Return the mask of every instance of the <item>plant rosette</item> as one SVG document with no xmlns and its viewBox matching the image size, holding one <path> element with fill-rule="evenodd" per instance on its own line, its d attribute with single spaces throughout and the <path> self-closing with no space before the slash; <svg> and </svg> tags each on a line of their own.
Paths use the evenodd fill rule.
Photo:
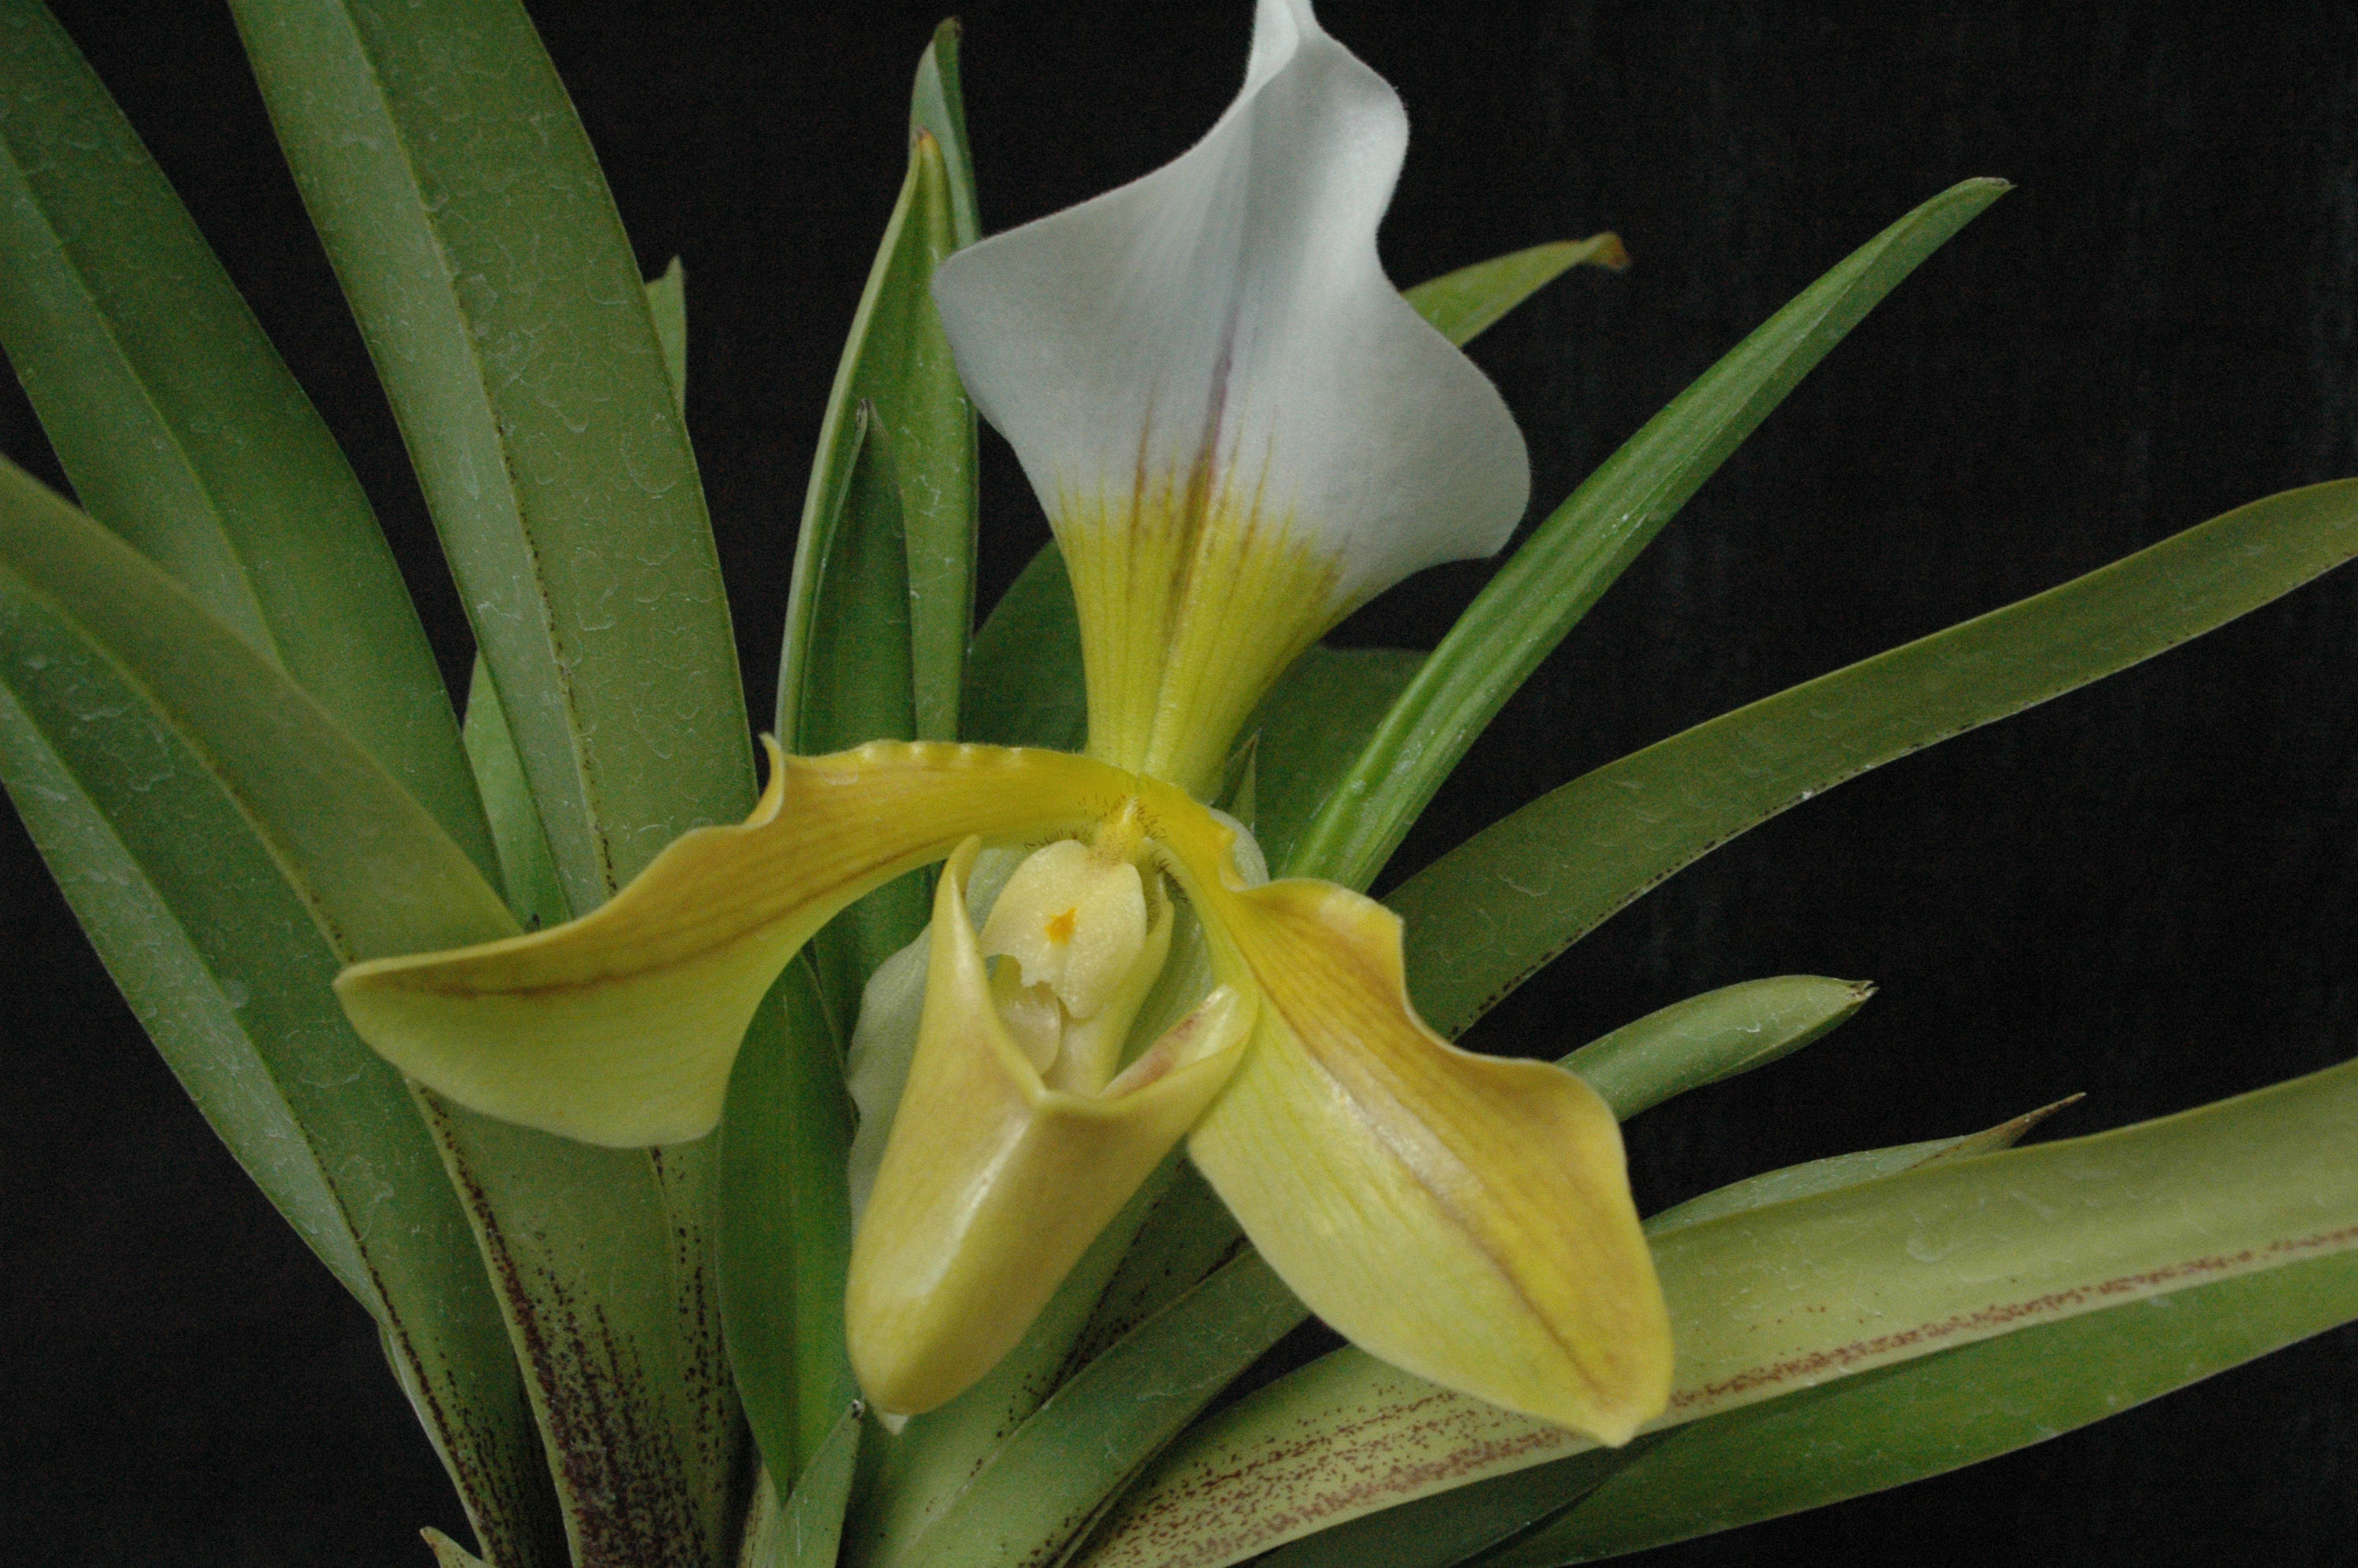
<svg viewBox="0 0 2358 1568">
<path fill-rule="evenodd" d="M 801 520 L 761 784 L 685 406 L 687 306 L 680 269 L 644 282 L 572 105 L 514 0 L 433 0 L 396 13 L 330 0 L 233 0 L 256 81 L 391 402 L 476 638 L 471 689 L 455 708 L 353 472 L 99 82 L 36 0 L 7 0 L 9 86 L 0 333 L 80 503 L 0 468 L 0 776 L 117 983 L 232 1152 L 367 1312 L 468 1512 L 473 1549 L 427 1531 L 445 1565 L 1327 1562 L 1545 1564 L 1591 1560 L 1907 1481 L 2022 1445 L 2358 1315 L 2358 1065 L 2092 1137 L 2013 1147 L 2041 1118 L 1769 1172 L 1639 1221 L 1618 1123 L 1808 1045 L 1853 1014 L 1868 988 L 1801 975 L 1705 991 L 1546 1065 L 1450 1043 L 1545 963 L 1652 885 L 1756 824 L 1882 762 L 2112 674 L 2267 602 L 2358 554 L 2358 487 L 2336 481 L 2262 499 L 2040 594 L 1727 713 L 1570 781 L 1369 899 L 1366 892 L 1484 727 L 1715 469 L 1858 319 L 2006 188 L 1968 179 L 1901 216 L 1752 332 L 1542 517 L 1429 654 L 1322 647 L 1343 618 L 1420 568 L 1500 551 L 1531 500 L 1523 436 L 1462 345 L 1573 265 L 1628 264 L 1614 235 L 1545 244 L 1397 290 L 1375 247 L 1409 142 L 1400 97 L 1297 0 L 1259 0 L 1238 94 L 1195 146 L 1161 169 L 1049 218 L 981 236 L 952 25 L 918 65 L 904 179 L 837 372 Z M 977 625 L 978 413 L 1010 441 L 1055 538 Z M 1347 1343 L 1289 1366 L 1262 1359 L 1314 1315 Z"/>
</svg>

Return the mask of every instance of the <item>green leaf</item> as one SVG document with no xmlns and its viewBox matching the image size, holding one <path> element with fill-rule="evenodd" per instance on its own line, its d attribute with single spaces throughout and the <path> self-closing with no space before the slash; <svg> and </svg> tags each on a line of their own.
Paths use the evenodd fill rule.
<svg viewBox="0 0 2358 1568">
<path fill-rule="evenodd" d="M 1539 1568 L 1609 1557 L 1886 1489 L 2045 1441 L 2358 1317 L 2358 1255 L 2345 1252 L 2126 1303 L 1942 1352 L 1682 1426 L 1638 1454 L 1584 1455 L 1598 1473 L 1585 1480 L 1569 1512 L 1482 1560 L 1487 1568 Z"/>
<path fill-rule="evenodd" d="M 719 1134 L 721 1167 L 719 1250 L 720 1302 L 730 1356 L 757 1443 L 773 1474 L 797 1474 L 815 1458 L 838 1415 L 856 1396 L 844 1343 L 842 1296 L 852 1237 L 846 1168 L 852 1115 L 841 1076 L 842 1051 L 806 961 L 788 965 L 755 1019 L 734 1065 Z"/>
<path fill-rule="evenodd" d="M 485 1568 L 485 1564 L 440 1531 L 427 1526 L 421 1532 L 429 1550 L 433 1553 L 437 1568 Z"/>
<path fill-rule="evenodd" d="M 523 930 L 539 930 L 561 924 L 570 916 L 540 816 L 532 797 L 489 666 L 479 656 L 473 664 L 461 735 L 487 814 L 510 908 Z"/>
<path fill-rule="evenodd" d="M 687 314 L 684 265 L 680 258 L 675 256 L 662 275 L 644 284 L 652 324 L 661 350 L 667 380 L 673 393 L 675 405 L 685 422 L 687 384 Z"/>
<path fill-rule="evenodd" d="M 467 755 L 482 795 L 511 906 L 527 931 L 557 925 L 571 916 L 542 822 L 487 664 L 479 654 L 472 666 L 462 731 Z M 687 362 L 685 273 L 676 256 L 663 274 L 644 286 L 676 400 L 684 418 Z"/>
<path fill-rule="evenodd" d="M 588 914 L 687 827 L 741 818 L 752 802 L 752 768 L 733 644 L 702 492 L 636 261 L 577 116 L 518 0 L 430 0 L 392 8 L 333 0 L 239 0 L 232 6 L 283 147 L 384 384 L 486 661 L 494 675 L 571 908 Z"/>
<path fill-rule="evenodd" d="M 1761 821 L 1873 767 L 2125 668 L 2254 610 L 2358 554 L 2358 481 L 2337 481 L 2259 500 L 2055 589 L 1739 708 L 1586 774 L 1498 822 L 1392 891 L 1387 901 L 1407 922 L 1408 964 L 1419 1009 L 1444 1033 L 1457 1033 L 1563 947 L 1664 878 Z"/>
<path fill-rule="evenodd" d="M 1681 1353 L 1665 1428 L 1919 1357 L 2225 1279 L 2255 1274 L 2358 1248 L 2358 1168 L 2345 1154 L 2358 1130 L 2358 1062 L 2199 1109 L 2089 1138 L 1947 1162 L 1659 1233 L 1653 1246 Z M 1102 1568 L 1141 1561 L 1214 1568 L 1344 1519 L 1570 1454 L 1589 1445 L 1569 1433 L 1482 1405 L 1344 1349 L 1288 1375 L 1198 1426 L 1131 1493 L 1084 1563 Z M 1336 1473 L 1368 1477 L 1345 1495 L 1332 1486 Z"/>
<path fill-rule="evenodd" d="M 1404 291 L 1408 302 L 1454 343 L 1463 346 L 1566 270 L 1584 263 L 1619 272 L 1630 265 L 1628 256 L 1617 234 L 1604 232 L 1581 241 L 1557 242 L 1511 253 L 1441 276 Z"/>
<path fill-rule="evenodd" d="M 976 516 L 975 422 L 928 287 L 934 270 L 959 243 L 943 144 L 921 124 L 913 135 L 908 171 L 853 319 L 822 425 L 797 542 L 779 681 L 779 733 L 789 738 L 803 709 L 805 687 L 837 655 L 819 641 L 817 600 L 859 454 L 858 407 L 869 403 L 892 444 L 906 541 L 913 674 L 918 739 L 956 739 L 967 647 L 972 630 Z M 940 84 L 938 38 L 918 72 L 919 112 L 929 82 Z"/>
<path fill-rule="evenodd" d="M 854 416 L 852 468 L 838 497 L 840 509 L 827 531 L 827 547 L 812 569 L 810 665 L 805 673 L 792 740 L 798 753 L 821 754 L 846 750 L 873 740 L 915 740 L 918 719 L 914 697 L 911 609 L 904 525 L 893 446 L 871 404 L 862 401 Z M 865 976 L 923 931 L 930 910 L 930 878 L 918 871 L 877 889 L 838 915 L 810 945 L 811 959 L 831 1017 L 855 1018 Z"/>
<path fill-rule="evenodd" d="M 1564 1509 L 1620 1468 L 1670 1439 L 1658 1431 L 1640 1437 L 1619 1452 L 1592 1450 L 1364 1515 L 1289 1543 L 1263 1560 L 1269 1568 L 1323 1568 L 1331 1563 L 1357 1568 L 1446 1568 Z M 1647 1219 L 1649 1237 L 1733 1213 L 1850 1186 L 1939 1162 L 1974 1158 L 2012 1145 L 2070 1100 L 2026 1114 L 1983 1132 L 1838 1156 L 1755 1176 L 1700 1196 Z"/>
<path fill-rule="evenodd" d="M 2007 189 L 2003 180 L 1963 181 L 1914 211 L 1853 254 L 1749 336 L 1639 431 L 1555 510 L 1498 573 L 1436 649 L 1306 835 L 1294 859 L 1303 871 L 1354 886 L 1367 886 L 1470 744 L 1511 695 L 1686 501 L 1832 347 L 1919 264 Z"/>
<path fill-rule="evenodd" d="M 710 1554 L 726 1532 L 726 1497 L 708 1491 L 705 1518 L 633 1519 L 598 1502 L 620 1484 L 677 1504 L 683 1444 L 721 1455 L 736 1445 L 735 1412 L 725 1385 L 712 1389 L 709 1370 L 722 1362 L 713 1322 L 702 1193 L 712 1145 L 654 1156 L 593 1150 L 429 1105 L 458 1187 L 467 1195 L 484 1258 L 507 1288 L 521 1352 L 534 1360 L 540 1412 L 566 1454 L 576 1538 L 603 1552 L 631 1541 L 633 1530 L 668 1531 L 684 1549 Z M 565 919 L 565 902 L 486 667 L 479 659 L 465 731 L 522 921 L 545 925 Z"/>
<path fill-rule="evenodd" d="M 510 905 L 525 930 L 543 929 L 571 918 L 542 821 L 488 665 L 479 654 L 473 663 L 462 730 L 464 745 L 484 802 Z M 685 415 L 686 312 L 684 269 L 676 257 L 663 275 L 644 286 L 676 395 Z"/>
<path fill-rule="evenodd" d="M 1681 1093 L 1762 1067 L 1814 1042 L 1849 1019 L 1875 991 L 1872 984 L 1808 976 L 1789 976 L 1740 983 L 1700 994 L 1647 1015 L 1574 1052 L 1562 1064 L 1584 1077 L 1623 1121 Z"/>
<path fill-rule="evenodd" d="M 1254 831 L 1272 870 L 1289 875 L 1289 854 L 1304 827 L 1323 806 L 1367 741 L 1422 664 L 1424 654 L 1392 649 L 1339 649 L 1314 645 L 1279 678 L 1243 729 L 1245 736 L 1256 739 Z"/>
<path fill-rule="evenodd" d="M 86 510 L 189 588 L 199 601 L 311 694 L 489 872 L 492 849 L 439 673 L 375 518 L 346 460 L 142 144 L 61 28 L 37 0 L 0 0 L 0 340 Z"/>
<path fill-rule="evenodd" d="M 1168 1328 L 1151 1355 L 1124 1354 L 1129 1343 L 1077 1372 L 994 1451 L 914 1549 L 892 1560 L 905 1568 L 1015 1568 L 1018 1563 L 1055 1561 L 1063 1545 L 1086 1528 L 1144 1458 L 1161 1449 L 1259 1353 L 1238 1348 L 1272 1343 L 1299 1320 L 1300 1309 L 1256 1254 L 1249 1254 L 1205 1280 L 1174 1303 L 1159 1320 Z"/>
<path fill-rule="evenodd" d="M 968 664 L 962 739 L 981 743 L 1080 752 L 1087 743 L 1087 701 L 1081 645 L 1069 579 L 1059 548 L 1052 540 L 1034 556 L 997 603 L 975 638 Z"/>
<path fill-rule="evenodd" d="M 566 1557 L 553 1489 L 499 1306 L 433 1140 L 398 1075 L 353 1036 L 328 987 L 343 960 L 314 917 L 339 898 L 309 896 L 284 872 L 289 847 L 368 835 L 365 817 L 291 826 L 268 843 L 242 812 L 234 781 L 321 762 L 331 784 L 397 793 L 398 787 L 276 669 L 138 556 L 12 469 L 0 469 L 0 557 L 42 562 L 22 535 L 48 532 L 53 554 L 81 543 L 94 583 L 78 596 L 136 628 L 160 620 L 162 633 L 136 671 L 111 654 L 59 600 L 0 568 L 0 776 L 108 969 L 177 1076 L 258 1185 L 382 1327 L 389 1359 L 442 1456 L 494 1568 L 560 1564 Z M 373 858 L 358 849 L 326 876 L 369 877 Z M 265 733 L 209 743 L 206 730 L 241 726 Z M 75 574 L 53 563 L 39 574 L 53 586 Z M 464 855 L 443 838 L 443 856 L 466 868 Z M 412 804 L 421 834 L 440 834 Z"/>
<path fill-rule="evenodd" d="M 1829 1157 L 1755 1175 L 1704 1194 L 1647 1217 L 1644 1227 L 1650 1237 L 1739 1212 L 1828 1192 L 1942 1162 L 1974 1158 L 2015 1145 L 2033 1129 L 2083 1097 L 2074 1095 L 1979 1132 Z"/>
<path fill-rule="evenodd" d="M 567 1530 L 579 1553 L 645 1552 L 650 1539 L 669 1541 L 689 1561 L 719 1563 L 725 1554 L 738 1414 L 719 1350 L 717 1304 L 703 1299 L 702 1148 L 649 1153 L 598 1149 L 474 1116 L 421 1092 L 416 1097 L 466 1211 L 526 1371 L 535 1416 L 555 1455 Z M 514 918 L 462 850 L 315 702 L 145 558 L 12 466 L 0 462 L 0 595 L 65 623 L 157 716 L 239 811 L 337 962 L 471 944 L 514 934 Z M 661 1507 L 622 1509 L 616 1498 L 666 1498 Z"/>
<path fill-rule="evenodd" d="M 929 46 L 919 62 L 912 96 L 910 132 L 930 134 L 940 148 L 946 180 L 954 250 L 973 243 L 980 237 L 978 201 L 966 121 L 959 59 L 962 28 L 957 17 L 938 23 Z"/>
<path fill-rule="evenodd" d="M 420 1092 L 502 1298 L 555 1470 L 575 1561 L 657 1562 L 723 1568 L 736 1545 L 743 1421 L 721 1346 L 721 1315 L 708 1260 L 709 1142 L 651 1151 L 602 1149 L 477 1116 Z"/>
<path fill-rule="evenodd" d="M 646 1453 L 628 1423 L 654 1412 L 665 1440 L 701 1444 L 706 1454 L 726 1455 L 738 1441 L 729 1388 L 710 1377 L 722 1359 L 707 1292 L 723 1283 L 698 1255 L 713 1246 L 704 1214 L 714 1142 L 656 1155 L 652 1170 L 629 1154 L 582 1161 L 571 1146 L 558 1143 L 554 1162 L 536 1137 L 454 1120 L 448 1135 L 485 1226 L 483 1246 L 508 1280 L 554 1282 L 516 1292 L 512 1300 L 529 1345 L 561 1328 L 564 1350 L 538 1357 L 545 1408 L 575 1449 L 571 1461 L 594 1493 L 636 1476 L 647 1495 L 675 1494 L 679 1455 Z M 478 658 L 465 734 L 511 882 L 528 924 L 549 925 L 566 918 L 565 897 L 486 665 Z M 625 1516 L 592 1511 L 576 1532 L 608 1551 L 637 1530 L 667 1534 L 680 1550 L 726 1551 L 726 1499 L 708 1490 L 703 1519 L 656 1517 L 633 1525 Z M 677 263 L 647 288 L 663 349 L 675 376 L 686 364 L 684 279 Z M 624 1318 L 595 1321 L 600 1308 L 569 1281 L 594 1279 L 606 1270 Z M 535 1212 L 552 1216 L 518 1248 L 508 1242 L 501 1216 Z M 601 1390 L 639 1400 L 619 1428 L 602 1406 Z M 650 1387 L 638 1359 L 649 1352 L 672 1358 Z M 686 1340 L 659 1315 L 667 1296 L 678 1302 L 677 1322 L 693 1332 Z M 621 1227 L 609 1241 L 600 1227 L 606 1214 Z M 730 1321 L 723 1288 L 720 1322 Z"/>
<path fill-rule="evenodd" d="M 339 950 L 360 957 L 495 939 L 517 929 L 506 908 L 463 849 L 311 698 L 153 564 L 16 467 L 0 460 L 0 566 L 11 574 L 10 595 L 58 617 L 132 684 L 229 789 L 310 914 Z"/>
<path fill-rule="evenodd" d="M 766 1467 L 760 1476 L 739 1568 L 836 1568 L 848 1502 L 855 1476 L 864 1422 L 864 1409 L 855 1403 L 839 1415 L 785 1499 L 779 1499 Z"/>
<path fill-rule="evenodd" d="M 842 1299 L 852 1230 L 847 1167 L 853 1116 L 842 1080 L 844 1040 L 859 1012 L 864 977 L 925 926 L 929 879 L 921 871 L 880 888 L 829 923 L 789 977 L 784 1029 L 748 1043 L 733 1074 L 722 1130 L 725 1158 L 723 1292 L 738 1367 L 756 1382 L 745 1394 L 763 1451 L 783 1474 L 810 1464 L 832 1421 L 855 1394 L 843 1346 Z M 797 592 L 808 611 L 808 661 L 789 736 L 797 751 L 827 753 L 875 739 L 915 737 L 908 560 L 894 448 L 872 404 L 862 400 L 852 412 L 851 462 L 817 555 L 798 568 Z M 749 1362 L 748 1346 L 758 1346 L 759 1371 Z"/>
<path fill-rule="evenodd" d="M 238 0 L 232 8 L 289 163 L 377 366 L 499 692 L 570 909 L 588 914 L 686 828 L 741 818 L 752 802 L 752 756 L 731 633 L 701 487 L 637 263 L 579 122 L 518 0 L 427 0 L 395 8 L 333 0 Z M 741 1421 L 726 1367 L 709 1270 L 709 1145 L 629 1153 L 591 1150 L 453 1113 L 436 1120 L 525 1356 L 579 1554 L 653 1555 L 716 1562 L 729 1551 Z"/>
</svg>

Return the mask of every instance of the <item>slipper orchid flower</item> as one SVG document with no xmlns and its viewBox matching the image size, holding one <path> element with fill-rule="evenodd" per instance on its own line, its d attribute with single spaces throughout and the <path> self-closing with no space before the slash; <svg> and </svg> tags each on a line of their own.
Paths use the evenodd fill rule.
<svg viewBox="0 0 2358 1568">
<path fill-rule="evenodd" d="M 1011 1347 L 1085 1248 L 1180 1140 L 1269 1262 L 1318 1314 L 1369 1352 L 1431 1379 L 1617 1443 L 1665 1403 L 1670 1334 L 1607 1108 L 1568 1072 L 1456 1051 L 1418 1020 L 1406 995 L 1398 918 L 1362 895 L 1311 880 L 1261 881 L 1234 827 L 1201 803 L 1253 704 L 1288 664 L 1352 608 L 1416 568 L 1499 548 L 1528 499 L 1524 445 L 1497 393 L 1385 280 L 1373 242 L 1405 152 L 1406 117 L 1390 87 L 1321 30 L 1305 0 L 1260 0 L 1244 89 L 1203 140 L 1171 165 L 1089 202 L 969 247 L 939 267 L 934 291 L 962 374 L 982 413 L 1010 438 L 1053 522 L 1076 591 L 1089 692 L 1089 754 L 882 741 L 829 757 L 772 757 L 766 792 L 747 823 L 686 834 L 602 909 L 560 927 L 474 948 L 355 965 L 337 988 L 362 1037 L 410 1075 L 476 1110 L 589 1141 L 627 1146 L 696 1138 L 714 1126 L 739 1040 L 781 967 L 840 908 L 899 873 L 942 859 L 918 1044 L 851 1260 L 847 1314 L 855 1372 L 884 1411 L 919 1412 L 959 1393 Z M 1136 1049 L 1129 1037 L 1183 904 L 1203 929 L 1214 985 L 1179 1023 Z M 977 931 L 965 890 L 983 843 L 1033 846 Z"/>
</svg>

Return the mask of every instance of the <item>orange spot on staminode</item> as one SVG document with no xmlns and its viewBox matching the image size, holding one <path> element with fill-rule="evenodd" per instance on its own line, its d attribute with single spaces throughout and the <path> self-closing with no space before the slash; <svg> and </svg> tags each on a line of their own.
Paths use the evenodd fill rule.
<svg viewBox="0 0 2358 1568">
<path fill-rule="evenodd" d="M 1049 918 L 1044 926 L 1044 935 L 1050 942 L 1061 945 L 1070 941 L 1076 928 L 1077 905 Z"/>
</svg>

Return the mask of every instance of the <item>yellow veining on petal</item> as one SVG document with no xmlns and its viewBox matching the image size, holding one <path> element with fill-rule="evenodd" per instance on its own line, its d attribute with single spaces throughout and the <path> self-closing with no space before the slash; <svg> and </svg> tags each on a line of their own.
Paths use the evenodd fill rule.
<svg viewBox="0 0 2358 1568">
<path fill-rule="evenodd" d="M 1339 595 L 1339 562 L 1258 492 L 1206 477 L 1208 463 L 1187 478 L 1138 473 L 1127 495 L 1068 487 L 1060 493 L 1055 522 L 1076 598 L 1088 689 L 1091 755 L 1202 794 L 1215 779 L 1238 729 L 1275 676 L 1352 607 Z"/>
<path fill-rule="evenodd" d="M 1197 818 L 1160 798 L 1150 781 L 1143 797 L 1209 930 L 1234 951 L 1263 992 L 1260 1022 L 1243 1068 L 1189 1138 L 1190 1153 L 1271 1263 L 1313 1310 L 1366 1350 L 1401 1368 L 1489 1401 L 1618 1443 L 1661 1409 L 1668 1393 L 1671 1349 L 1666 1312 L 1630 1195 L 1617 1127 L 1605 1104 L 1573 1075 L 1544 1064 L 1476 1056 L 1444 1044 L 1418 1020 L 1407 998 L 1397 916 L 1369 900 L 1330 884 L 1295 880 L 1245 890 L 1221 871 L 1224 834 L 1185 828 Z"/>
<path fill-rule="evenodd" d="M 1077 830 L 1120 811 L 1135 789 L 1130 777 L 1083 757 L 990 747 L 880 742 L 827 757 L 784 758 L 772 746 L 772 777 L 755 811 L 742 826 L 695 829 L 673 843 L 615 898 L 589 916 L 536 934 L 460 950 L 372 961 L 347 968 L 335 982 L 339 998 L 362 1037 L 404 1071 L 473 1110 L 586 1141 L 626 1147 L 698 1138 L 716 1122 L 731 1063 L 755 1008 L 783 965 L 837 910 L 894 876 L 944 856 L 963 838 Z"/>
<path fill-rule="evenodd" d="M 1081 1253 L 1195 1120 L 1236 1067 L 1255 1010 L 1250 996 L 1224 986 L 1099 1094 L 1068 1092 L 1044 1085 L 1035 1064 L 1006 1032 L 964 903 L 962 887 L 979 841 L 970 839 L 948 862 L 937 889 L 924 1016 L 915 1058 L 850 1261 L 846 1317 L 852 1363 L 864 1392 L 885 1411 L 914 1414 L 940 1405 L 973 1383 L 1015 1344 Z"/>
</svg>

